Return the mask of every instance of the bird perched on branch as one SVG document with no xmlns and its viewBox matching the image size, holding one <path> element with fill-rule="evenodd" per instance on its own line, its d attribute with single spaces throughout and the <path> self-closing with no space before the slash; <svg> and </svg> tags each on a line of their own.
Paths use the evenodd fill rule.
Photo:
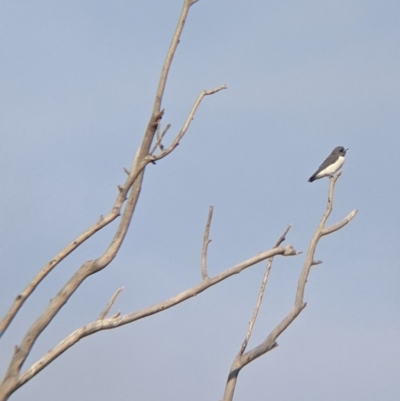
<svg viewBox="0 0 400 401">
<path fill-rule="evenodd" d="M 339 170 L 342 166 L 345 160 L 345 156 L 347 149 L 341 146 L 337 146 L 339 147 L 335 147 L 331 153 L 320 166 L 316 172 L 310 177 L 308 181 L 312 182 L 318 179 L 329 176 L 330 177 Z"/>
</svg>

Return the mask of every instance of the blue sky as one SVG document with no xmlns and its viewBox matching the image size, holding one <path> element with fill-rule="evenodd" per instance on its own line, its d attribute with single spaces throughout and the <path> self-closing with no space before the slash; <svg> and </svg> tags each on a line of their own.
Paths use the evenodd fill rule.
<svg viewBox="0 0 400 401">
<path fill-rule="evenodd" d="M 32 363 L 74 329 L 95 319 L 117 287 L 126 286 L 115 307 L 124 314 L 163 300 L 199 282 L 201 241 L 209 204 L 215 206 L 208 266 L 213 275 L 273 245 L 288 223 L 294 224 L 287 242 L 304 252 L 325 207 L 328 180 L 308 184 L 307 179 L 336 145 L 350 147 L 337 187 L 331 223 L 357 208 L 360 212 L 346 228 L 321 240 L 316 256 L 325 263 L 312 269 L 306 290 L 307 307 L 278 341 L 279 347 L 241 371 L 235 400 L 364 400 L 399 400 L 400 265 L 398 255 L 400 193 L 396 178 L 400 169 L 400 3 L 395 1 L 213 1 L 201 0 L 192 7 L 174 61 L 163 102 L 166 112 L 162 122 L 172 124 L 168 140 L 178 131 L 199 92 L 226 83 L 229 89 L 204 99 L 188 133 L 173 154 L 148 168 L 139 204 L 128 235 L 116 260 L 104 271 L 86 281 L 38 341 L 27 363 Z M 0 5 L 0 181 L 0 284 L 0 310 L 2 314 L 39 268 L 72 239 L 109 209 L 124 178 L 123 167 L 129 167 L 148 120 L 159 73 L 180 11 L 181 1 L 4 2 Z M 265 264 L 257 265 L 175 308 L 136 323 L 84 339 L 12 396 L 11 400 L 104 400 L 112 398 L 123 400 L 216 400 L 221 398 L 230 365 L 240 346 L 255 302 Z M 113 233 L 114 223 L 83 246 L 52 273 L 30 299 L 0 342 L 0 368 L 3 373 L 14 345 L 69 276 L 86 260 L 99 256 Z M 258 344 L 290 308 L 304 255 L 275 260 L 265 299 L 250 346 Z"/>
</svg>

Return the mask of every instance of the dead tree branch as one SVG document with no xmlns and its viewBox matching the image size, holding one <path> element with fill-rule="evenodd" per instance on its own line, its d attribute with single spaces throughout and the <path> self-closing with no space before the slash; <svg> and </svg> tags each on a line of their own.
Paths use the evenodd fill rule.
<svg viewBox="0 0 400 401">
<path fill-rule="evenodd" d="M 20 345 L 16 347 L 3 380 L 0 384 L 0 401 L 6 400 L 21 384 L 21 369 L 39 336 L 78 288 L 89 276 L 98 272 L 105 268 L 115 257 L 120 248 L 129 227 L 141 190 L 145 167 L 149 164 L 170 154 L 175 148 L 187 130 L 203 97 L 210 94 L 215 93 L 224 88 L 208 91 L 203 91 L 195 103 L 181 131 L 169 147 L 163 150 L 156 156 L 150 155 L 149 151 L 164 111 L 160 109 L 168 75 L 190 7 L 198 0 L 184 0 L 182 9 L 173 38 L 163 65 L 151 115 L 140 146 L 132 162 L 131 170 L 126 170 L 128 176 L 124 184 L 120 186 L 118 196 L 110 213 L 104 217 L 100 219 L 55 256 L 51 261 L 47 263 L 16 298 L 5 316 L 0 322 L 0 334 L 3 334 L 26 300 L 49 273 L 63 260 L 95 233 L 120 216 L 120 222 L 110 243 L 104 253 L 96 259 L 85 262 L 73 275 L 31 326 L 22 340 Z M 106 322 L 107 318 L 99 321 Z M 125 209 L 121 209 L 125 203 Z"/>
<path fill-rule="evenodd" d="M 67 337 L 19 376 L 18 381 L 18 387 L 20 387 L 33 377 L 69 348 L 83 338 L 87 336 L 103 330 L 112 329 L 125 325 L 168 309 L 197 295 L 214 285 L 264 260 L 277 255 L 288 256 L 292 256 L 298 254 L 290 245 L 282 248 L 275 248 L 258 254 L 234 266 L 211 278 L 207 278 L 200 283 L 166 300 L 136 312 L 120 316 L 103 319 L 99 319 L 76 330 Z"/>
<path fill-rule="evenodd" d="M 271 350 L 277 346 L 276 340 L 282 333 L 296 318 L 306 306 L 304 302 L 304 293 L 307 280 L 311 267 L 315 264 L 314 255 L 320 238 L 343 227 L 354 218 L 358 210 L 353 210 L 349 215 L 339 222 L 329 227 L 325 228 L 325 224 L 332 211 L 332 205 L 335 185 L 340 175 L 330 178 L 330 182 L 326 209 L 321 219 L 311 240 L 302 270 L 299 277 L 294 304 L 287 316 L 272 330 L 263 342 L 249 351 L 243 354 L 239 353 L 232 363 L 228 377 L 223 398 L 223 401 L 232 401 L 239 373 L 242 368 L 253 361 Z"/>
</svg>

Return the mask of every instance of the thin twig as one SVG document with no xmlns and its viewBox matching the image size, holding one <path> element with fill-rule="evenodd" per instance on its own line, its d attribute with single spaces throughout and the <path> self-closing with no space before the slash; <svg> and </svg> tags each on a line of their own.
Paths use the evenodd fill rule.
<svg viewBox="0 0 400 401">
<path fill-rule="evenodd" d="M 207 220 L 203 236 L 203 245 L 202 249 L 201 266 L 201 271 L 202 279 L 204 280 L 208 277 L 207 270 L 207 254 L 208 246 L 211 241 L 209 238 L 209 235 L 212 218 L 213 212 L 213 206 L 210 206 L 209 209 Z"/>
<path fill-rule="evenodd" d="M 313 260 L 312 262 L 312 266 L 318 265 L 323 263 L 322 262 L 321 260 L 316 260 L 318 261 Z"/>
<path fill-rule="evenodd" d="M 122 291 L 124 288 L 125 287 L 121 287 L 117 289 L 109 301 L 106 305 L 104 309 L 101 313 L 98 318 L 98 320 L 103 320 L 107 315 L 114 304 L 118 296 Z"/>
<path fill-rule="evenodd" d="M 258 315 L 259 310 L 261 306 L 262 301 L 265 291 L 265 289 L 269 276 L 273 261 L 273 257 L 268 259 L 268 260 L 265 272 L 264 273 L 262 281 L 258 295 L 258 298 L 254 309 L 252 317 L 249 323 L 245 338 L 238 353 L 238 358 L 242 355 L 247 347 L 249 341 L 251 336 L 254 325 Z M 291 224 L 285 229 L 284 233 L 280 236 L 273 249 L 279 247 L 286 238 L 286 236 L 292 226 Z"/>
</svg>

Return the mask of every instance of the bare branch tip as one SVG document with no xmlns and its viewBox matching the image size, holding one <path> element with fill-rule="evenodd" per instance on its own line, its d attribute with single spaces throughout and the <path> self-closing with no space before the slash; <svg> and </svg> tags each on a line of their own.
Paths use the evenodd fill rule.
<svg viewBox="0 0 400 401">
<path fill-rule="evenodd" d="M 287 235 L 292 225 L 290 223 L 288 226 L 275 244 L 274 247 L 275 248 L 279 247 L 286 239 L 286 235 Z"/>
<path fill-rule="evenodd" d="M 98 318 L 98 320 L 102 320 L 105 319 L 110 310 L 114 304 L 118 296 L 124 288 L 125 287 L 119 287 L 112 296 L 102 312 L 101 313 Z M 120 312 L 117 312 L 117 314 L 113 315 L 112 318 L 116 317 L 116 315 L 119 316 Z"/>
<path fill-rule="evenodd" d="M 351 219 L 359 212 L 357 211 L 359 210 L 355 209 L 354 210 L 350 212 L 349 217 Z"/>
<path fill-rule="evenodd" d="M 207 269 L 207 256 L 208 246 L 211 241 L 209 237 L 210 230 L 213 212 L 213 206 L 209 206 L 209 209 L 206 223 L 203 236 L 203 242 L 201 258 L 201 271 L 202 279 L 204 280 L 208 278 Z"/>
<path fill-rule="evenodd" d="M 283 255 L 286 256 L 293 256 L 298 254 L 291 245 L 288 245 L 284 247 L 284 250 Z"/>
</svg>

